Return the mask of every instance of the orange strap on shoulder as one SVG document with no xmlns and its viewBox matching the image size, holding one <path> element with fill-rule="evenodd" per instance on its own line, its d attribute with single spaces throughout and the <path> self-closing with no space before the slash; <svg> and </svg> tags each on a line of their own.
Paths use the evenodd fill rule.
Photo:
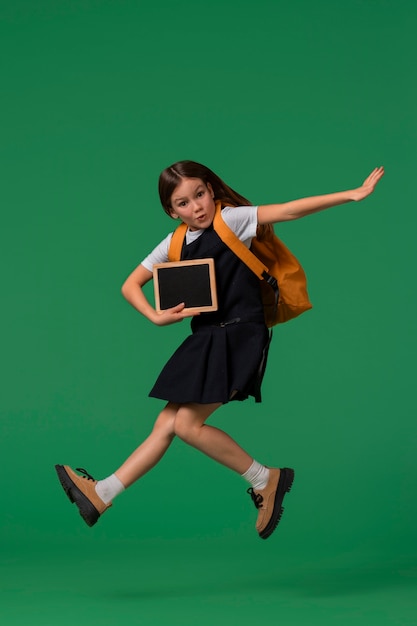
<svg viewBox="0 0 417 626">
<path fill-rule="evenodd" d="M 169 261 L 176 262 L 181 260 L 181 256 L 182 248 L 187 229 L 187 225 L 185 223 L 181 223 L 173 233 L 169 248 L 168 255 Z"/>
<path fill-rule="evenodd" d="M 264 274 L 269 272 L 268 267 L 263 264 L 246 246 L 235 234 L 224 221 L 221 214 L 221 203 L 217 200 L 213 224 L 214 229 L 221 239 L 255 274 L 261 280 L 265 279 Z M 169 248 L 168 255 L 169 261 L 177 262 L 181 259 L 181 255 L 183 244 L 187 229 L 187 225 L 182 222 L 173 233 Z"/>
<path fill-rule="evenodd" d="M 216 210 L 213 222 L 214 229 L 221 239 L 257 276 L 260 280 L 264 280 L 264 272 L 269 273 L 268 267 L 263 264 L 246 246 L 235 234 L 224 221 L 221 214 L 221 203 L 216 201 Z"/>
</svg>

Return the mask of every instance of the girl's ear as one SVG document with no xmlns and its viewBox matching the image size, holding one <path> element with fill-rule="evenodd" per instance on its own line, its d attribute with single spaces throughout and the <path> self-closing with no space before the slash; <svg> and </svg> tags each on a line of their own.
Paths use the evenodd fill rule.
<svg viewBox="0 0 417 626">
<path fill-rule="evenodd" d="M 169 209 L 169 213 L 172 218 L 174 219 L 178 219 L 179 217 L 179 216 L 173 209 Z"/>
<path fill-rule="evenodd" d="M 212 198 L 214 199 L 215 195 L 211 184 L 208 181 L 207 183 L 207 187 L 210 193 Z"/>
</svg>

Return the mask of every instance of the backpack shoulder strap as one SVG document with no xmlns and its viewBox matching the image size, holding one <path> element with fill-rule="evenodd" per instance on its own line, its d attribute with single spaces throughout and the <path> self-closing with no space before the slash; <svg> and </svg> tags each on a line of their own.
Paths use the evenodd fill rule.
<svg viewBox="0 0 417 626">
<path fill-rule="evenodd" d="M 187 229 L 187 225 L 185 223 L 181 223 L 176 229 L 173 233 L 170 244 L 168 254 L 169 261 L 180 261 L 181 257 L 182 248 Z"/>
<path fill-rule="evenodd" d="M 254 255 L 229 227 L 225 222 L 221 214 L 221 203 L 216 201 L 216 209 L 213 224 L 214 229 L 221 239 L 258 277 L 261 281 L 265 279 L 265 273 L 268 274 L 268 267 L 262 263 L 257 256 Z M 179 261 L 181 258 L 182 247 L 187 229 L 187 225 L 182 222 L 173 233 L 170 244 L 168 254 L 169 261 Z"/>
<path fill-rule="evenodd" d="M 265 279 L 264 273 L 268 273 L 268 269 L 245 245 L 234 233 L 225 222 L 221 214 L 221 206 L 220 202 L 217 202 L 213 225 L 215 231 L 221 239 L 261 280 Z"/>
</svg>

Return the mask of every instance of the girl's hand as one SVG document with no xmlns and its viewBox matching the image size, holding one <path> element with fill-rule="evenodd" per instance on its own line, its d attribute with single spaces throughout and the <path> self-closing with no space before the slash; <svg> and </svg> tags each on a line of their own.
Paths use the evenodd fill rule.
<svg viewBox="0 0 417 626">
<path fill-rule="evenodd" d="M 176 306 L 157 313 L 153 321 L 157 326 L 163 326 L 179 322 L 188 317 L 192 317 L 196 313 L 184 313 L 185 303 L 181 303 Z"/>
<path fill-rule="evenodd" d="M 371 194 L 374 190 L 377 184 L 384 174 L 384 167 L 379 167 L 374 169 L 364 182 L 361 187 L 357 188 L 352 191 L 352 200 L 357 201 L 362 200 Z"/>
<path fill-rule="evenodd" d="M 378 167 L 368 176 L 361 187 L 351 190 L 303 198 L 279 204 L 264 205 L 258 206 L 257 216 L 259 225 L 294 220 L 340 205 L 353 201 L 359 201 L 365 198 L 373 192 L 377 184 L 384 174 L 384 167 Z"/>
</svg>

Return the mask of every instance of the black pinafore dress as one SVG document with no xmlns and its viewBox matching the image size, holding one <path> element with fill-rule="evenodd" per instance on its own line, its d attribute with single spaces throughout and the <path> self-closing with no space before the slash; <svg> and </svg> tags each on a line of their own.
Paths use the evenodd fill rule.
<svg viewBox="0 0 417 626">
<path fill-rule="evenodd" d="M 191 324 L 192 334 L 184 341 L 165 365 L 149 395 L 175 403 L 226 403 L 232 400 L 244 400 L 253 395 L 257 403 L 261 401 L 260 387 L 265 367 L 269 341 L 269 333 L 265 323 L 260 291 L 259 280 L 235 254 L 224 244 L 211 225 L 196 241 L 183 245 L 181 260 L 208 258 L 214 258 L 219 311 L 206 313 L 193 317 Z"/>
</svg>

